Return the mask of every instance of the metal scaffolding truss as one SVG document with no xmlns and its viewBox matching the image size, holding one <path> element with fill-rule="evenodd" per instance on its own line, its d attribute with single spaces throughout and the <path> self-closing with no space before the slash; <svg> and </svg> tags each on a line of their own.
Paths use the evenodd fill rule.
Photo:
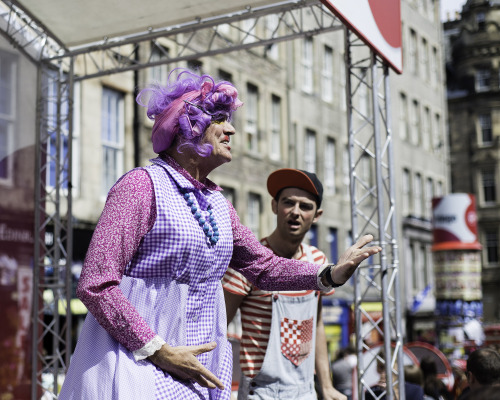
<svg viewBox="0 0 500 400">
<path fill-rule="evenodd" d="M 344 24 L 317 0 L 303 0 L 287 1 L 204 19 L 198 19 L 178 25 L 153 29 L 127 36 L 111 37 L 83 46 L 68 48 L 39 21 L 20 6 L 16 1 L 0 0 L 0 32 L 17 48 L 38 66 L 37 127 L 37 167 L 36 186 L 33 336 L 33 376 L 32 399 L 39 398 L 42 391 L 42 375 L 50 374 L 52 383 L 44 383 L 45 395 L 57 399 L 59 378 L 68 369 L 71 347 L 71 262 L 72 258 L 71 161 L 71 145 L 63 146 L 63 142 L 72 143 L 73 88 L 76 81 L 128 71 L 258 47 L 266 47 L 278 42 L 344 29 Z M 355 276 L 355 306 L 358 356 L 358 394 L 369 389 L 364 378 L 367 368 L 375 362 L 375 357 L 367 361 L 361 356 L 368 346 L 365 340 L 373 329 L 384 337 L 384 346 L 387 355 L 393 340 L 397 350 L 386 365 L 390 385 L 405 390 L 401 380 L 392 381 L 391 370 L 395 370 L 395 376 L 402 376 L 402 352 L 397 243 L 392 171 L 392 144 L 389 118 L 388 69 L 368 48 L 346 29 L 346 65 L 352 217 L 352 233 L 354 240 L 366 232 L 373 233 L 383 250 L 378 264 L 370 263 L 359 268 Z M 374 321 L 364 308 L 365 301 L 383 302 L 383 318 Z M 163 51 L 164 38 L 174 44 L 158 58 L 153 58 L 153 51 Z M 49 354 L 42 351 L 42 342 L 50 337 L 53 352 Z M 372 111 L 363 104 L 372 92 Z M 369 331 L 362 327 L 362 317 L 369 320 Z M 48 234 L 52 234 L 53 242 L 45 241 Z M 366 172 L 375 170 L 375 176 Z M 369 55 L 360 58 L 359 53 Z M 391 391 L 387 398 L 393 399 Z"/>
<path fill-rule="evenodd" d="M 42 63 L 39 69 L 39 85 L 37 118 L 38 124 L 36 164 L 37 172 L 35 187 L 35 235 L 34 268 L 33 323 L 33 338 L 32 381 L 37 383 L 32 388 L 32 398 L 36 399 L 42 384 L 42 374 L 48 374 L 57 384 L 61 373 L 67 369 L 71 354 L 71 312 L 70 308 L 72 281 L 71 267 L 72 257 L 71 158 L 71 146 L 72 118 L 71 108 L 73 95 L 72 68 L 65 70 L 52 64 Z M 43 342 L 51 341 L 52 352 L 43 351 Z M 53 384 L 52 394 L 57 395 L 57 385 Z M 53 239 L 47 241 L 47 234 Z"/>
<path fill-rule="evenodd" d="M 358 398 L 364 398 L 365 391 L 371 391 L 370 386 L 371 382 L 366 379 L 368 369 L 376 367 L 377 359 L 384 363 L 387 379 L 387 387 L 399 391 L 399 398 L 404 399 L 403 361 L 398 261 L 397 232 L 393 171 L 392 136 L 390 121 L 390 106 L 388 76 L 388 67 L 354 35 L 346 30 L 345 41 L 346 68 L 348 72 L 346 85 L 348 108 L 348 138 L 350 173 L 351 217 L 353 240 L 358 240 L 363 234 L 371 233 L 383 250 L 375 259 L 363 264 L 357 269 L 354 280 L 355 290 L 354 304 L 356 328 L 356 342 L 358 357 Z M 383 351 L 384 357 L 380 357 L 378 351 L 371 351 L 370 335 L 375 331 L 384 338 Z M 371 316 L 366 306 L 374 302 L 382 302 L 382 316 L 375 318 Z M 386 394 L 386 398 L 392 400 L 395 392 L 389 389 Z"/>
<path fill-rule="evenodd" d="M 11 40 L 36 62 L 42 61 L 68 64 L 71 59 L 78 68 L 78 75 L 73 79 L 76 81 L 163 64 L 183 61 L 257 47 L 268 46 L 275 43 L 342 29 L 344 24 L 317 0 L 296 0 L 277 3 L 272 5 L 253 8 L 249 7 L 242 11 L 209 18 L 195 20 L 179 25 L 154 29 L 128 36 L 106 38 L 101 41 L 67 49 L 58 41 L 51 38 L 50 32 L 31 16 L 11 2 L 2 3 L 11 7 L 4 12 L 0 1 L 0 23 L 4 31 Z M 146 57 L 137 57 L 138 48 L 145 43 L 152 42 L 151 50 L 164 48 L 156 41 L 161 38 L 169 39 L 175 44 L 160 61 L 151 61 L 151 54 Z M 271 29 L 256 29 L 257 26 L 271 25 Z M 260 22 L 269 16 L 273 16 L 273 21 Z M 238 33 L 228 35 L 227 30 Z"/>
</svg>

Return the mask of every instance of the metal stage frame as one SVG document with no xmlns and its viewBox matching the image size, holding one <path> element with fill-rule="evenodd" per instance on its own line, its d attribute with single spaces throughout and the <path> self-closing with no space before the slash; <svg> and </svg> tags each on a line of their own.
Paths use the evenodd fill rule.
<svg viewBox="0 0 500 400">
<path fill-rule="evenodd" d="M 347 103 L 352 235 L 353 242 L 366 232 L 372 233 L 383 250 L 372 262 L 363 264 L 355 274 L 355 309 L 358 362 L 358 394 L 370 389 L 365 379 L 366 370 L 376 362 L 377 354 L 368 353 L 367 337 L 374 329 L 383 336 L 385 354 L 392 354 L 385 362 L 389 387 L 397 388 L 404 399 L 403 368 L 397 230 L 394 190 L 388 66 L 318 0 L 283 1 L 260 7 L 248 7 L 238 12 L 145 31 L 132 35 L 106 38 L 100 41 L 69 49 L 45 26 L 16 1 L 0 0 L 0 32 L 38 67 L 36 162 L 36 180 L 33 315 L 32 399 L 40 398 L 42 373 L 51 372 L 54 382 L 49 392 L 55 400 L 58 396 L 58 379 L 68 369 L 71 353 L 71 313 L 70 308 L 72 244 L 72 222 L 71 145 L 63 155 L 61 141 L 72 142 L 73 90 L 75 82 L 116 73 L 216 55 L 339 30 L 345 30 L 346 99 Z M 161 37 L 176 42 L 176 53 L 165 54 L 165 59 L 150 62 L 153 48 L 162 49 L 158 42 Z M 276 28 L 258 36 L 252 29 L 260 19 L 270 15 L 276 15 Z M 383 318 L 374 320 L 364 308 L 367 300 L 383 302 Z M 220 32 L 221 26 L 226 24 L 244 33 L 238 42 L 227 40 Z M 371 103 L 365 110 L 354 106 L 361 89 L 371 93 Z M 56 184 L 50 187 L 45 183 L 49 159 L 56 165 Z M 153 43 L 149 57 L 138 57 L 138 49 L 145 42 Z M 53 355 L 42 352 L 42 341 L 50 335 L 52 339 Z M 50 226 L 54 231 L 53 246 L 45 245 L 46 230 Z M 314 17 L 314 26 L 305 25 L 305 12 Z M 246 31 L 242 29 L 240 22 L 246 20 L 254 21 Z M 375 175 L 366 176 L 363 172 L 367 162 Z M 386 399 L 393 399 L 393 391 L 389 389 Z M 369 321 L 362 325 L 362 317 Z M 49 291 L 53 296 L 44 296 Z"/>
</svg>

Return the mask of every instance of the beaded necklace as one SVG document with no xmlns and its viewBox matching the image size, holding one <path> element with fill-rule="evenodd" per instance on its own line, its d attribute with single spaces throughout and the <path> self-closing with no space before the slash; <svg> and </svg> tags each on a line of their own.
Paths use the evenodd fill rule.
<svg viewBox="0 0 500 400">
<path fill-rule="evenodd" d="M 186 201 L 187 205 L 189 206 L 194 217 L 197 221 L 212 245 L 215 245 L 219 239 L 219 235 L 218 228 L 213 211 L 210 204 L 207 209 L 208 213 L 208 221 L 203 217 L 196 204 L 194 200 L 191 196 L 191 193 L 187 191 L 183 191 L 183 196 Z"/>
</svg>

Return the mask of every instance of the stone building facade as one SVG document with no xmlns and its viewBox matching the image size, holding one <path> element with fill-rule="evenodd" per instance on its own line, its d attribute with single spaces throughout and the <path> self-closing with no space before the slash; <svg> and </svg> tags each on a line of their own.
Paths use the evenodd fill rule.
<svg viewBox="0 0 500 400">
<path fill-rule="evenodd" d="M 448 98 L 451 187 L 453 192 L 473 193 L 476 197 L 478 216 L 479 239 L 482 246 L 482 278 L 484 319 L 486 323 L 498 322 L 500 318 L 500 295 L 497 288 L 500 283 L 499 237 L 500 223 L 500 202 L 498 189 L 500 180 L 500 138 L 500 49 L 498 45 L 500 38 L 500 1 L 470 0 L 464 5 L 459 19 L 445 23 L 444 28 L 447 46 L 447 57 L 446 61 Z"/>
</svg>

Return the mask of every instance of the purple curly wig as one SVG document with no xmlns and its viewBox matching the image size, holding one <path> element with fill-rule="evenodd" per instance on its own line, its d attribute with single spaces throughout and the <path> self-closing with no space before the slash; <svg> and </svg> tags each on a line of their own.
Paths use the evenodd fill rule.
<svg viewBox="0 0 500 400">
<path fill-rule="evenodd" d="M 209 143 L 202 144 L 203 135 L 212 121 L 231 120 L 232 113 L 243 104 L 237 97 L 238 93 L 232 83 L 225 81 L 216 83 L 210 75 L 199 75 L 187 70 L 181 70 L 174 79 L 171 79 L 173 73 L 180 69 L 176 69 L 170 72 L 166 87 L 155 85 L 142 90 L 136 98 L 138 104 L 147 108 L 147 116 L 154 121 L 152 132 L 153 149 L 155 153 L 160 153 L 170 147 L 175 137 L 179 136 L 179 144 L 176 150 L 180 152 L 183 147 L 191 148 L 200 155 L 205 157 L 211 154 L 212 147 Z M 150 94 L 147 104 L 143 103 L 142 99 L 145 94 Z"/>
</svg>

